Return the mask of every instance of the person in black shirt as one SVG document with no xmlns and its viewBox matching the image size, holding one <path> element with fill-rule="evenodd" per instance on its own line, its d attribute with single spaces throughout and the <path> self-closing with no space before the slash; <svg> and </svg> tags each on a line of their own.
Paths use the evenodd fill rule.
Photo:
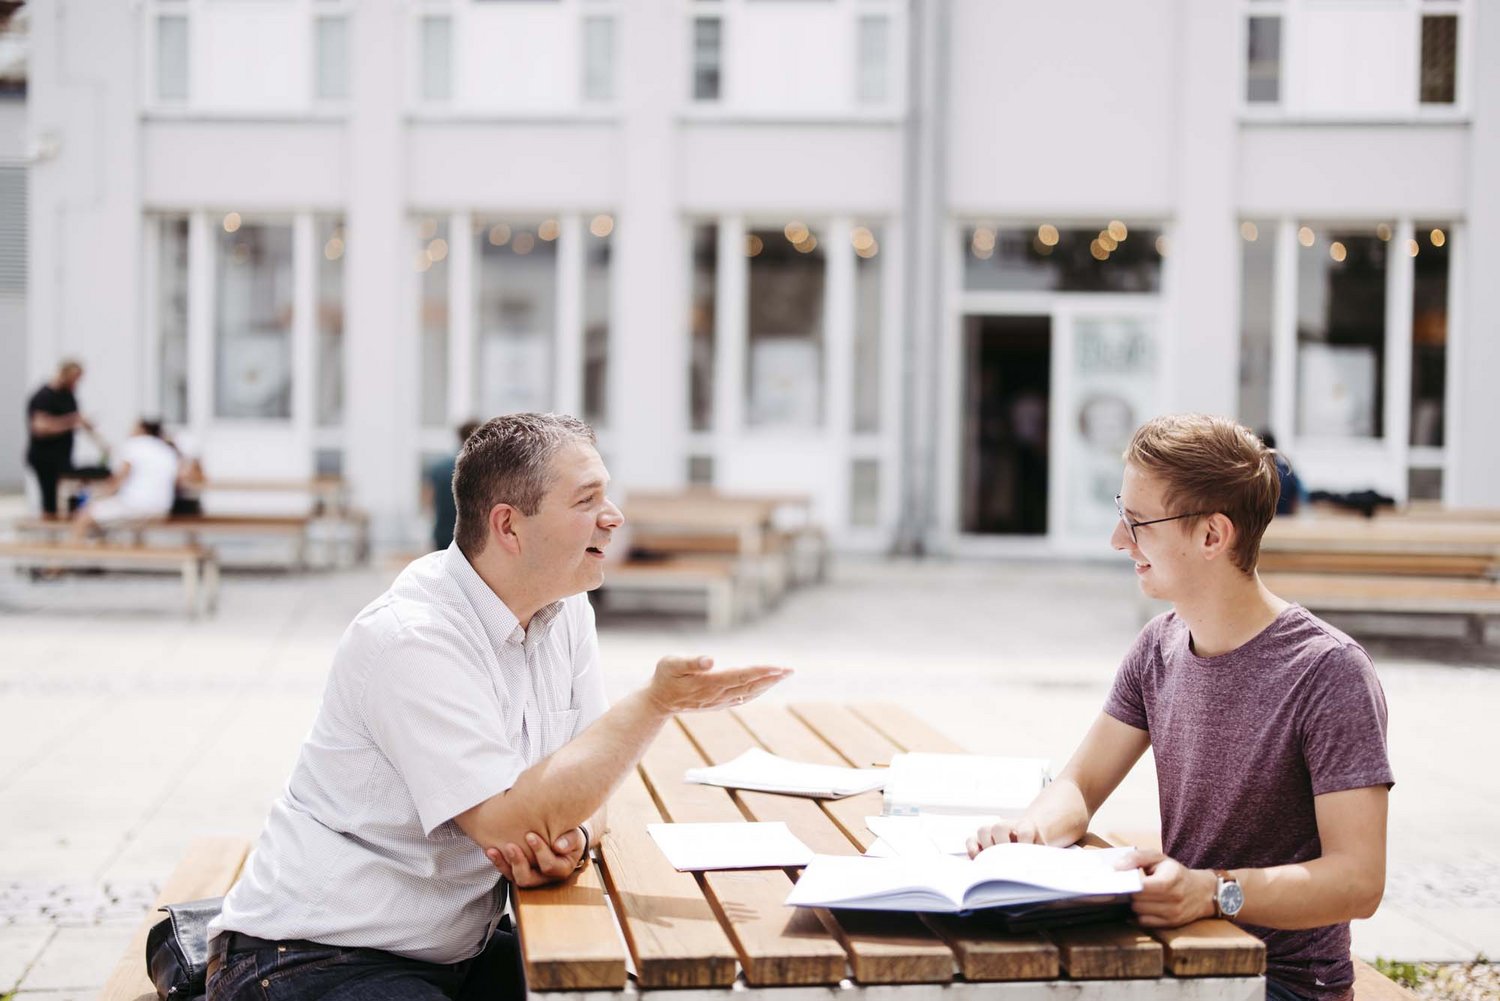
<svg viewBox="0 0 1500 1001">
<path fill-rule="evenodd" d="M 83 374 L 83 367 L 77 361 L 67 360 L 60 364 L 55 376 L 32 395 L 27 403 L 28 446 L 25 460 L 36 476 L 40 488 L 43 512 L 48 518 L 58 515 L 58 479 L 73 472 L 72 460 L 74 433 L 77 429 L 92 430 L 92 426 L 79 412 L 74 391 Z"/>
</svg>

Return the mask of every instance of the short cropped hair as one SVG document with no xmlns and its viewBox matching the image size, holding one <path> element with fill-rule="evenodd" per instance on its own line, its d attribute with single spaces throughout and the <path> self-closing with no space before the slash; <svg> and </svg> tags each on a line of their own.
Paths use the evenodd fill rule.
<svg viewBox="0 0 1500 1001">
<path fill-rule="evenodd" d="M 456 512 L 455 539 L 461 551 L 471 559 L 483 551 L 488 539 L 488 514 L 497 504 L 509 504 L 528 516 L 536 513 L 550 485 L 552 459 L 566 444 L 597 444 L 593 428 L 575 417 L 557 414 L 521 413 L 497 417 L 477 427 L 465 440 L 456 461 L 453 485 Z"/>
<path fill-rule="evenodd" d="M 1255 572 L 1262 536 L 1274 516 L 1280 491 L 1280 480 L 1273 453 L 1253 431 L 1227 418 L 1201 414 L 1186 414 L 1157 417 L 1137 429 L 1123 455 L 1125 462 L 1161 480 L 1165 486 L 1165 516 L 1222 513 L 1237 529 L 1231 560 L 1246 575 Z"/>
</svg>

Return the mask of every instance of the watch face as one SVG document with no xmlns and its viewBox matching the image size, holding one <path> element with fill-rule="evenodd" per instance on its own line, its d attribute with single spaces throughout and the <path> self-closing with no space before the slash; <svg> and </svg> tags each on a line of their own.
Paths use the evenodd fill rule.
<svg viewBox="0 0 1500 1001">
<path fill-rule="evenodd" d="M 1218 892 L 1219 908 L 1225 916 L 1234 916 L 1242 907 L 1244 900 L 1242 888 L 1237 882 L 1222 881 L 1219 886 Z"/>
</svg>

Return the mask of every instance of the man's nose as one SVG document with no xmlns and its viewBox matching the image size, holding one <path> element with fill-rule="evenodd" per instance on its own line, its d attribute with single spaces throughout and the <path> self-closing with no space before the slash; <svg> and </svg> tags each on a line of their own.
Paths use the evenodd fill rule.
<svg viewBox="0 0 1500 1001">
<path fill-rule="evenodd" d="M 1133 544 L 1128 529 L 1122 519 L 1117 521 L 1110 538 L 1111 547 L 1120 551 L 1128 551 Z"/>
<path fill-rule="evenodd" d="M 622 525 L 625 519 L 622 511 L 612 501 L 606 500 L 605 508 L 601 514 L 600 525 L 614 529 Z"/>
</svg>

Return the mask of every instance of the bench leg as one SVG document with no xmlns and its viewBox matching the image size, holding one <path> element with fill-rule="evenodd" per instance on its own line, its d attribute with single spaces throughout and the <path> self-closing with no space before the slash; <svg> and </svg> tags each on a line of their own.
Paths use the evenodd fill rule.
<svg viewBox="0 0 1500 1001">
<path fill-rule="evenodd" d="M 200 585 L 199 561 L 194 557 L 183 562 L 182 567 L 183 581 L 186 593 L 188 614 L 196 618 L 199 614 L 199 595 Z"/>
<path fill-rule="evenodd" d="M 209 556 L 203 562 L 204 605 L 208 614 L 216 614 L 220 579 L 219 568 L 215 557 Z"/>
<path fill-rule="evenodd" d="M 729 581 L 715 581 L 709 588 L 707 593 L 708 607 L 708 624 L 711 630 L 718 631 L 729 628 L 733 623 L 736 588 Z"/>
</svg>

